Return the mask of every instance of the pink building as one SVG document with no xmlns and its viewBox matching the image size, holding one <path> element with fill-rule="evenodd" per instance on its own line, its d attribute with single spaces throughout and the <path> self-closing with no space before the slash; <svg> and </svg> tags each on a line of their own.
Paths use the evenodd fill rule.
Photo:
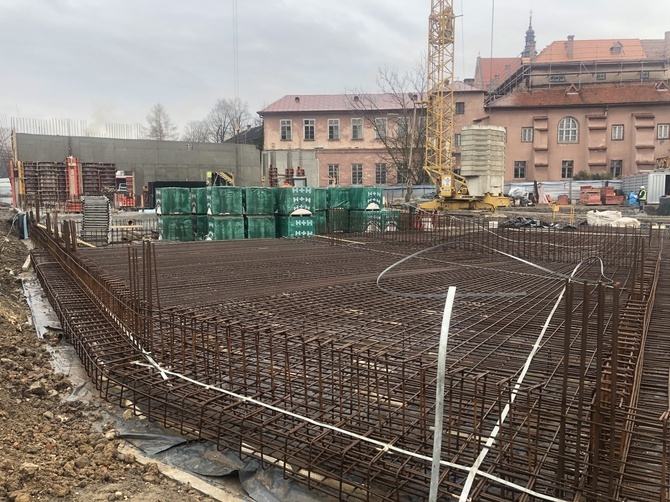
<svg viewBox="0 0 670 502">
<path fill-rule="evenodd" d="M 553 181 L 570 178 L 583 171 L 589 174 L 610 175 L 616 178 L 655 168 L 657 159 L 670 156 L 670 95 L 667 84 L 661 83 L 602 84 L 578 87 L 572 84 L 558 88 L 515 91 L 492 102 L 486 107 L 487 115 L 478 123 L 502 126 L 507 129 L 506 157 L 506 181 Z"/>
<path fill-rule="evenodd" d="M 506 128 L 505 181 L 549 181 L 569 179 L 579 174 L 620 177 L 652 169 L 664 158 L 670 157 L 670 31 L 660 40 L 627 39 L 577 40 L 571 35 L 564 41 L 556 41 L 537 54 L 533 27 L 529 25 L 525 39 L 525 48 L 518 58 L 478 59 L 474 78 L 455 83 L 454 137 L 453 148 L 456 169 L 460 166 L 460 136 L 462 127 L 469 125 L 492 125 Z M 258 113 L 264 118 L 264 170 L 271 165 L 278 167 L 280 176 L 286 168 L 300 166 L 305 169 L 310 187 L 336 183 L 344 185 L 388 185 L 405 183 L 402 163 L 390 156 L 380 135 L 406 135 L 415 104 L 408 96 L 378 95 L 363 96 L 335 95 L 287 95 Z M 417 128 L 422 128 L 421 109 L 417 108 L 419 117 Z"/>
<path fill-rule="evenodd" d="M 666 32 L 664 39 L 652 40 L 629 39 L 577 40 L 571 35 L 564 41 L 553 42 L 539 54 L 535 54 L 534 32 L 530 25 L 526 35 L 526 46 L 521 58 L 514 60 L 503 58 L 478 60 L 474 83 L 487 91 L 484 104 L 486 114 L 475 123 L 500 126 L 507 128 L 506 159 L 506 181 L 552 181 L 571 178 L 581 172 L 591 175 L 620 177 L 655 168 L 661 158 L 670 157 L 670 92 L 668 88 L 670 61 L 670 32 Z"/>
<path fill-rule="evenodd" d="M 414 117 L 414 101 L 407 95 L 378 94 L 357 96 L 342 94 L 338 95 L 288 95 L 273 103 L 259 113 L 264 120 L 264 170 L 268 169 L 270 165 L 277 167 L 281 176 L 286 168 L 301 166 L 305 170 L 309 186 L 326 186 L 330 184 L 349 185 L 393 185 L 404 182 L 402 170 L 388 153 L 382 135 L 388 135 L 394 138 L 408 134 L 414 119 L 416 130 L 423 126 L 421 105 L 416 107 L 416 117 Z M 455 91 L 454 149 L 458 160 L 460 149 L 460 128 L 484 117 L 484 91 L 457 81 Z"/>
</svg>

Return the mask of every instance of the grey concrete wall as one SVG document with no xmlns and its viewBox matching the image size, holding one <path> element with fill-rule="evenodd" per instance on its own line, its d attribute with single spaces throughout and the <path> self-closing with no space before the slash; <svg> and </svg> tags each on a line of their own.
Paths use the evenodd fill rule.
<svg viewBox="0 0 670 502">
<path fill-rule="evenodd" d="M 319 162 L 315 150 L 277 150 L 263 153 L 263 172 L 267 179 L 267 173 L 270 164 L 278 168 L 279 182 L 280 187 L 283 183 L 285 174 L 285 169 L 291 167 L 296 168 L 299 166 L 305 170 L 305 175 L 307 179 L 307 186 L 315 187 L 319 187 Z"/>
<path fill-rule="evenodd" d="M 136 193 L 141 191 L 143 186 L 153 181 L 205 181 L 207 171 L 227 171 L 235 173 L 236 184 L 243 186 L 259 186 L 261 182 L 260 153 L 254 145 L 210 143 L 191 143 L 179 141 L 161 141 L 39 135 L 17 133 L 18 160 L 30 162 L 62 162 L 69 154 L 77 157 L 80 162 L 105 163 L 114 163 L 118 170 L 134 172 Z"/>
</svg>

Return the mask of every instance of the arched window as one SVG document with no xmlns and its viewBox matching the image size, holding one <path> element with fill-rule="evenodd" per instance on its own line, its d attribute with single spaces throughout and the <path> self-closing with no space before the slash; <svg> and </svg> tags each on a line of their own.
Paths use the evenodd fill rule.
<svg viewBox="0 0 670 502">
<path fill-rule="evenodd" d="M 579 126 L 577 120 L 571 117 L 565 117 L 559 122 L 558 131 L 558 143 L 578 143 L 578 138 Z"/>
</svg>

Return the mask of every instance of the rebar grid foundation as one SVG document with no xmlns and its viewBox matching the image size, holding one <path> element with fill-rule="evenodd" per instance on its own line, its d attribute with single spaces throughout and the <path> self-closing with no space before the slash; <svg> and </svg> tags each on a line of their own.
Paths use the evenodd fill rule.
<svg viewBox="0 0 670 502">
<path fill-rule="evenodd" d="M 173 427 L 276 466 L 313 489 L 343 500 L 411 500 L 427 498 L 434 423 L 437 347 L 444 292 L 450 284 L 458 286 L 448 350 L 440 496 L 459 496 L 470 468 L 479 456 L 482 465 L 469 494 L 472 500 L 535 500 L 544 495 L 560 499 L 617 500 L 624 494 L 631 499 L 666 500 L 668 425 L 637 405 L 644 373 L 640 370 L 663 240 L 660 232 L 605 229 L 569 232 L 488 228 L 483 222 L 451 222 L 448 232 L 362 236 L 326 240 L 222 242 L 132 246 L 128 248 L 72 251 L 47 232 L 34 231 L 41 251 L 34 252 L 37 273 L 75 347 L 103 396 Z M 406 256 L 448 237 L 447 244 L 394 267 L 375 284 L 381 272 Z M 645 444 L 657 452 L 645 459 Z"/>
</svg>

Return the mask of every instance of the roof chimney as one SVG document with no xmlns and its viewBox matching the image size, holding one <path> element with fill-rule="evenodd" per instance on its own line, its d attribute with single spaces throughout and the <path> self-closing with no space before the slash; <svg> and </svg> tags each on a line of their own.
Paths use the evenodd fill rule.
<svg viewBox="0 0 670 502">
<path fill-rule="evenodd" d="M 572 58 L 573 60 L 574 42 L 574 35 L 569 35 L 567 38 L 567 42 L 566 46 L 567 50 L 567 59 L 571 60 Z"/>
</svg>

